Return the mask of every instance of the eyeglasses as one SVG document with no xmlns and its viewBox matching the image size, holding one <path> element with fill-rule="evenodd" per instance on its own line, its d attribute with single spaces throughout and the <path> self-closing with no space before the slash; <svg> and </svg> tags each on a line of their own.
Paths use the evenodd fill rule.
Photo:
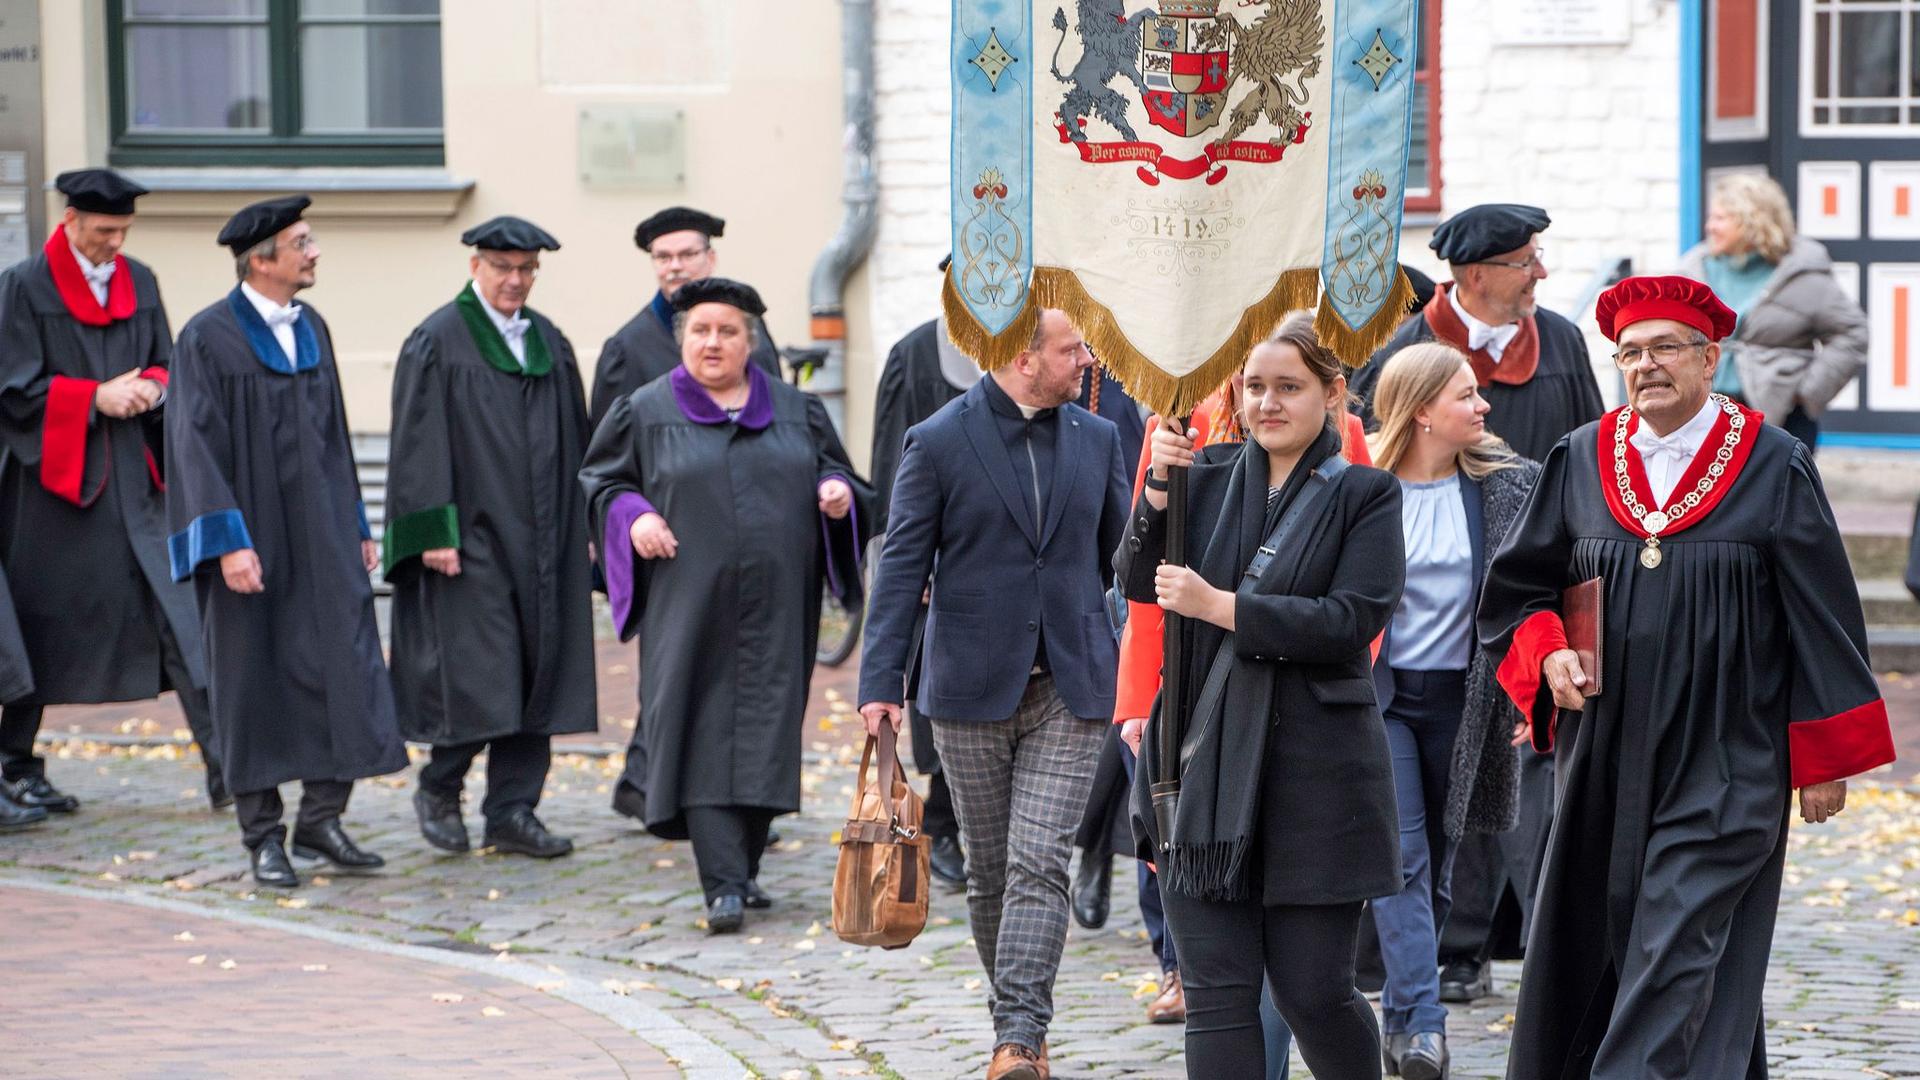
<svg viewBox="0 0 1920 1080">
<path fill-rule="evenodd" d="M 1655 365 L 1663 368 L 1671 366 L 1686 350 L 1705 347 L 1706 342 L 1661 342 L 1646 347 L 1632 346 L 1622 348 L 1613 354 L 1613 359 L 1620 370 L 1627 371 L 1638 367 L 1643 360 L 1651 359 Z"/>
<path fill-rule="evenodd" d="M 309 232 L 288 241 L 288 246 L 297 251 L 304 252 L 313 247 L 316 242 L 317 238 L 313 233 Z"/>
<path fill-rule="evenodd" d="M 694 250 L 678 252 L 653 252 L 649 254 L 654 265 L 665 266 L 677 263 L 692 263 L 702 256 L 706 255 L 711 249 L 707 247 Z"/>
<path fill-rule="evenodd" d="M 495 272 L 504 277 L 511 277 L 517 274 L 525 277 L 530 280 L 537 278 L 540 268 L 538 261 L 522 264 L 504 262 L 484 257 L 482 261 Z"/>
<path fill-rule="evenodd" d="M 1544 268 L 1544 247 L 1536 246 L 1533 253 L 1527 260 L 1519 262 L 1513 262 L 1494 260 L 1481 260 L 1479 264 L 1516 269 L 1531 273 L 1534 268 L 1539 267 Z"/>
</svg>

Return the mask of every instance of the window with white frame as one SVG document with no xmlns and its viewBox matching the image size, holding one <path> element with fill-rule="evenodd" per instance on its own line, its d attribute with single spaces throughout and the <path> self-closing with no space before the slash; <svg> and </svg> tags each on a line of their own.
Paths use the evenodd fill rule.
<svg viewBox="0 0 1920 1080">
<path fill-rule="evenodd" d="M 1910 136 L 1920 129 L 1920 0 L 1805 0 L 1802 42 L 1802 127 L 1805 134 L 1861 136 L 1886 135 Z"/>
</svg>

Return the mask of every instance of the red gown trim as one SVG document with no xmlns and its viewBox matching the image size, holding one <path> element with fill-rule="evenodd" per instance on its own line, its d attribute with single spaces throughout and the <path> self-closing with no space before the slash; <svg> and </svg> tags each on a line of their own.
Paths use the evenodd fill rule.
<svg viewBox="0 0 1920 1080">
<path fill-rule="evenodd" d="M 1701 522 L 1731 490 L 1750 456 L 1764 415 L 1734 403 L 1747 420 L 1723 475 L 1697 507 L 1661 532 L 1662 540 Z M 1598 463 L 1600 486 L 1607 508 L 1617 523 L 1636 538 L 1645 539 L 1650 534 L 1628 511 L 1613 473 L 1614 433 L 1621 409 L 1616 409 L 1605 414 L 1599 422 Z M 1730 428 L 1730 417 L 1723 411 L 1717 415 L 1711 430 L 1669 496 L 1682 498 L 1704 478 Z M 1624 458 L 1629 483 L 1642 506 L 1649 510 L 1666 508 L 1654 501 L 1640 452 L 1629 446 Z M 1641 418 L 1634 414 L 1629 418 L 1626 435 L 1629 439 L 1637 431 Z"/>
<path fill-rule="evenodd" d="M 99 382 L 56 375 L 51 377 L 42 426 L 40 481 L 45 490 L 77 506 L 88 506 L 98 494 L 99 488 L 91 496 L 83 497 L 82 486 L 86 457 L 86 442 L 94 395 Z"/>
<path fill-rule="evenodd" d="M 105 326 L 114 321 L 132 317 L 136 308 L 136 299 L 128 263 L 124 256 L 115 255 L 116 269 L 108 284 L 108 300 L 104 309 L 96 298 L 77 262 L 63 228 L 55 228 L 43 249 L 48 261 L 51 278 L 69 314 L 84 325 Z"/>
<path fill-rule="evenodd" d="M 1537 715 L 1543 683 L 1542 662 L 1550 653 L 1569 647 L 1563 624 L 1557 612 L 1541 611 L 1530 616 L 1520 624 L 1506 653 L 1495 674 L 1496 679 L 1526 720 L 1529 738 L 1536 750 L 1542 753 L 1552 752 L 1554 722 L 1540 723 Z M 1557 712 L 1549 710 L 1549 716 L 1557 716 Z"/>
<path fill-rule="evenodd" d="M 1827 718 L 1795 722 L 1789 725 L 1791 776 L 1792 786 L 1796 788 L 1848 778 L 1893 761 L 1895 754 L 1885 700 L 1877 699 Z"/>
<path fill-rule="evenodd" d="M 1448 294 L 1453 284 L 1445 282 L 1439 286 L 1437 296 L 1422 309 L 1424 320 L 1437 338 L 1466 354 L 1479 386 L 1483 388 L 1491 384 L 1522 385 L 1530 381 L 1537 372 L 1539 360 L 1539 339 L 1536 316 L 1529 316 L 1519 321 L 1519 330 L 1497 359 L 1483 348 L 1477 350 L 1468 348 L 1469 331 L 1454 309 Z"/>
<path fill-rule="evenodd" d="M 159 462 L 155 457 L 152 447 L 147 445 L 143 450 L 150 479 L 155 490 L 164 493 L 167 489 Z M 141 377 L 157 382 L 162 388 L 163 394 L 169 387 L 170 374 L 167 368 L 155 365 L 141 371 Z"/>
</svg>

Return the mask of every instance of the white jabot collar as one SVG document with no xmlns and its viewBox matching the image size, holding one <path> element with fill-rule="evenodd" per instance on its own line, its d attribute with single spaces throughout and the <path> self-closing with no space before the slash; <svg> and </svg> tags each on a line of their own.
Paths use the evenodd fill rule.
<svg viewBox="0 0 1920 1080">
<path fill-rule="evenodd" d="M 1520 327 L 1517 322 L 1495 327 L 1485 323 L 1473 315 L 1460 303 L 1457 286 L 1447 290 L 1447 295 L 1456 313 L 1467 329 L 1469 350 L 1484 350 L 1497 362 L 1501 359 L 1504 349 L 1519 332 Z"/>
</svg>

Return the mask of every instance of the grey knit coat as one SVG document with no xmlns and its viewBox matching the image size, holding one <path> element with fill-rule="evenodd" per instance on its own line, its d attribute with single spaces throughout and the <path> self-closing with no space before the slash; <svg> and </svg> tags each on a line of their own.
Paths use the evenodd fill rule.
<svg viewBox="0 0 1920 1080">
<path fill-rule="evenodd" d="M 1495 664 L 1476 642 L 1466 678 L 1463 717 L 1454 743 L 1443 824 L 1448 837 L 1457 841 L 1467 833 L 1499 833 L 1516 826 L 1520 751 L 1511 744 L 1512 732 L 1523 717 L 1494 678 Z M 1524 459 L 1520 467 L 1493 472 L 1481 481 L 1484 540 L 1488 567 L 1523 509 L 1542 467 Z"/>
<path fill-rule="evenodd" d="M 1833 264 L 1824 244 L 1798 236 L 1744 314 L 1733 336 L 1721 344 L 1730 361 L 1738 365 L 1743 397 L 1772 424 L 1781 425 L 1797 403 L 1816 418 L 1866 363 L 1869 334 L 1868 316 L 1842 290 L 1833 276 Z M 1707 249 L 1702 243 L 1684 255 L 1679 273 L 1704 283 Z"/>
</svg>

